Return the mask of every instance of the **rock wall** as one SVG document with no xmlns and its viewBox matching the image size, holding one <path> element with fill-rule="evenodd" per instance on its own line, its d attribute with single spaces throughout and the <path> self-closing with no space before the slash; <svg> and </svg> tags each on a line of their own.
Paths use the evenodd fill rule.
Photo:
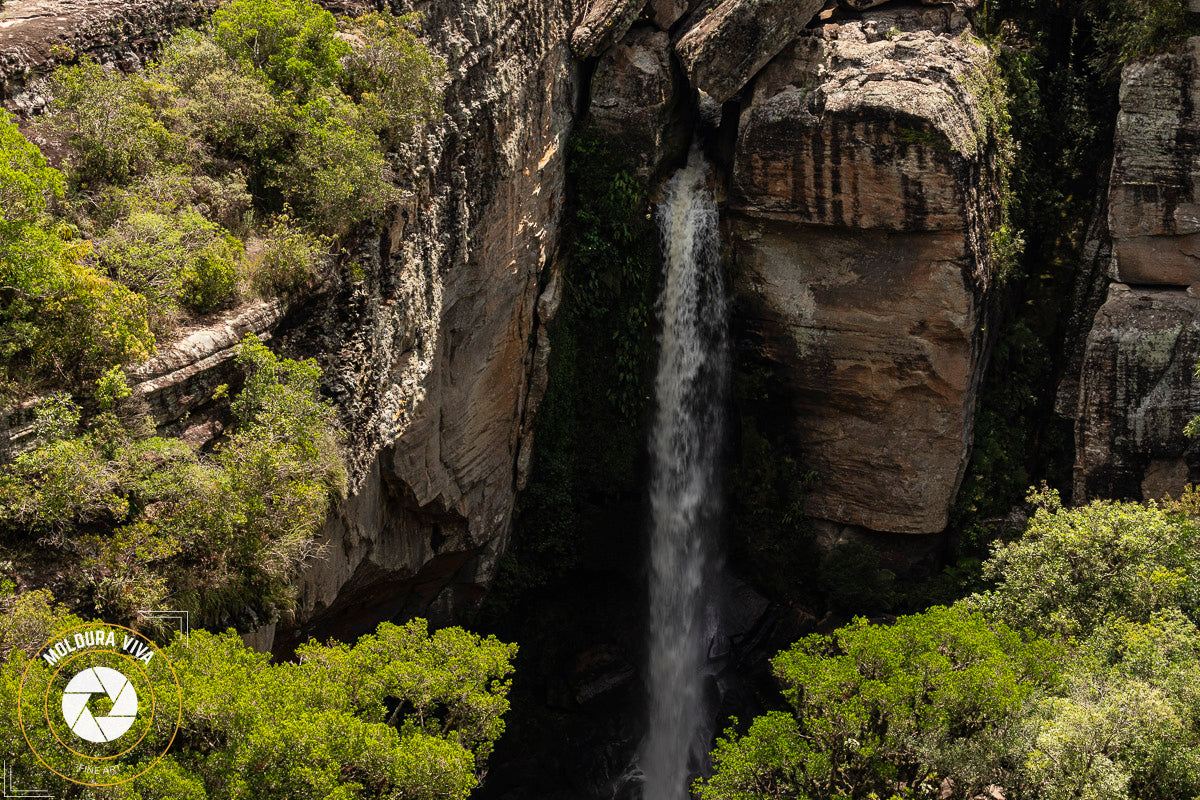
<svg viewBox="0 0 1200 800">
<path fill-rule="evenodd" d="M 105 64 L 112 64 L 124 69 L 135 69 L 175 28 L 199 23 L 217 6 L 217 0 L 8 0 L 0 9 L 0 96 L 9 110 L 27 112 L 38 110 L 45 104 L 33 82 L 58 64 L 73 59 L 77 53 L 85 53 Z"/>
<path fill-rule="evenodd" d="M 420 613 L 442 621 L 477 602 L 508 540 L 516 491 L 528 463 L 534 409 L 544 387 L 549 344 L 542 327 L 556 307 L 554 273 L 566 146 L 577 96 L 575 65 L 568 43 L 574 3 L 557 0 L 447 0 L 424 9 L 426 30 L 447 60 L 451 79 L 443 124 L 426 135 L 414 160 L 413 194 L 382 236 L 363 245 L 368 277 L 358 284 L 348 275 L 308 311 L 314 320 L 283 339 L 295 349 L 327 360 L 330 384 L 352 433 L 356 494 L 333 515 L 322 537 L 326 553 L 301 576 L 298 616 L 276 645 L 284 649 L 309 634 L 356 636 L 385 616 Z"/>
<path fill-rule="evenodd" d="M 1083 342 L 1079 372 L 1069 372 L 1060 391 L 1059 412 L 1075 419 L 1075 457 L 1073 499 L 1077 504 L 1096 498 L 1154 499 L 1179 494 L 1186 483 L 1200 481 L 1200 445 L 1183 435 L 1183 428 L 1200 410 L 1200 383 L 1193 373 L 1200 351 L 1200 299 L 1194 294 L 1200 274 L 1200 121 L 1195 110 L 1200 97 L 1200 38 L 1191 38 L 1181 50 L 1129 65 L 1123 70 L 1112 168 L 1107 197 L 1107 230 L 1090 235 L 1089 261 L 1110 255 L 1102 275 L 1097 267 L 1085 268 L 1080 290 L 1095 296 L 1107 280 L 1112 282 Z"/>
<path fill-rule="evenodd" d="M 338 403 L 348 435 L 353 494 L 332 516 L 322 535 L 323 553 L 300 577 L 297 613 L 279 625 L 277 647 L 284 650 L 308 634 L 354 636 L 387 615 L 421 613 L 444 619 L 477 600 L 509 535 L 514 497 L 530 455 L 533 413 L 544 386 L 549 344 L 543 328 L 557 305 L 554 275 L 566 143 L 578 98 L 569 34 L 577 14 L 573 0 L 446 0 L 436 3 L 394 3 L 395 12 L 421 10 L 430 44 L 447 60 L 446 116 L 396 161 L 413 165 L 399 180 L 407 198 L 381 226 L 363 226 L 354 249 L 324 286 L 287 309 L 271 303 L 236 309 L 208 328 L 184 332 L 151 362 L 131 371 L 133 382 L 162 428 L 206 441 L 220 431 L 220 420 L 205 415 L 212 388 L 227 380 L 231 348 L 249 330 L 272 338 L 287 355 L 318 357 L 326 367 L 325 391 Z M 0 83 L 7 106 L 28 114 L 41 108 L 37 79 L 70 54 L 51 45 L 81 50 L 121 69 L 136 69 L 174 27 L 199 22 L 214 4 L 205 0 L 10 0 L 0 14 Z M 28 409 L 3 421 L 10 449 L 20 449 Z M 258 647 L 272 647 L 277 627 L 273 622 L 251 637 Z M 360 13 L 371 3 L 329 2 L 335 13 Z"/>
<path fill-rule="evenodd" d="M 973 84 L 987 51 L 958 35 L 962 18 L 921 19 L 904 7 L 822 27 L 795 41 L 754 79 L 742 104 L 732 175 L 730 227 L 737 264 L 735 291 L 764 356 L 782 366 L 794 386 L 797 437 L 807 464 L 819 473 L 806 510 L 820 520 L 885 532 L 934 533 L 942 531 L 969 454 L 976 394 L 984 366 L 990 277 L 985 242 L 996 204 L 988 178 L 993 155 Z M 905 33 L 897 23 L 909 21 L 917 29 Z"/>
</svg>

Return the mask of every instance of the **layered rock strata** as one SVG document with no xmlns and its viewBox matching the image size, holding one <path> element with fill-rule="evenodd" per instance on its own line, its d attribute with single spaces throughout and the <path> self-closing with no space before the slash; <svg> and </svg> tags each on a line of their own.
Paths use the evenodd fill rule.
<svg viewBox="0 0 1200 800">
<path fill-rule="evenodd" d="M 949 16 L 944 31 L 900 32 L 874 19 L 826 26 L 795 41 L 753 80 L 741 113 L 732 179 L 730 227 L 738 266 L 737 295 L 766 356 L 782 366 L 795 388 L 795 429 L 805 459 L 820 474 L 806 509 L 818 519 L 884 532 L 933 533 L 942 531 L 969 454 L 976 394 L 984 366 L 990 274 L 987 238 L 995 219 L 993 147 L 978 96 L 987 50 L 951 33 Z"/>
<path fill-rule="evenodd" d="M 1200 453 L 1195 442 L 1184 435 L 1183 428 L 1200 410 L 1200 385 L 1193 373 L 1200 351 L 1197 328 L 1200 305 L 1195 284 L 1200 280 L 1200 123 L 1195 108 L 1200 99 L 1200 38 L 1192 38 L 1178 51 L 1129 65 L 1123 70 L 1108 198 L 1107 231 L 1093 235 L 1100 258 L 1112 249 L 1103 275 L 1084 276 L 1093 295 L 1106 278 L 1115 280 L 1088 331 L 1078 372 L 1070 371 L 1060 391 L 1059 411 L 1075 420 L 1074 503 L 1099 498 L 1159 499 L 1167 494 L 1178 496 L 1186 484 L 1200 480 Z"/>
</svg>

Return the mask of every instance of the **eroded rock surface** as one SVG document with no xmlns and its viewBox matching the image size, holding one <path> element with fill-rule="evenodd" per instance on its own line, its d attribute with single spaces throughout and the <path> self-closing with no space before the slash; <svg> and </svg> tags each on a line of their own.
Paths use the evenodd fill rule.
<svg viewBox="0 0 1200 800">
<path fill-rule="evenodd" d="M 997 202 L 987 189 L 993 154 L 971 82 L 986 51 L 963 38 L 926 31 L 876 36 L 878 25 L 855 21 L 800 38 L 756 77 L 741 116 L 732 182 L 732 234 L 740 270 L 736 292 L 765 355 L 782 366 L 794 384 L 797 434 L 807 462 L 820 473 L 806 509 L 814 517 L 883 532 L 930 533 L 942 531 L 969 453 L 976 393 L 983 367 L 989 274 L 986 240 Z"/>
<path fill-rule="evenodd" d="M 175 29 L 200 22 L 217 6 L 217 0 L 9 0 L 0 9 L 0 93 L 9 109 L 27 111 L 41 107 L 45 102 L 36 91 L 29 91 L 28 82 L 59 64 L 70 61 L 79 53 L 88 54 L 102 63 L 113 63 L 126 69 L 136 68 Z"/>
<path fill-rule="evenodd" d="M 620 143 L 620 149 L 635 166 L 635 171 L 644 178 L 653 175 L 662 163 L 680 156 L 689 143 L 688 113 L 682 98 L 683 88 L 672 63 L 670 39 L 666 33 L 647 27 L 631 30 L 621 42 L 606 50 L 596 66 L 592 79 L 589 118 L 591 124 Z"/>
<path fill-rule="evenodd" d="M 598 55 L 609 45 L 621 39 L 628 32 L 644 6 L 646 0 L 590 0 L 587 12 L 577 28 L 571 33 L 571 47 L 580 58 L 588 58 Z"/>
<path fill-rule="evenodd" d="M 552 0 L 455 0 L 427 10 L 425 27 L 450 69 L 445 121 L 425 136 L 414 162 L 413 194 L 380 239 L 366 241 L 360 252 L 367 277 L 358 283 L 349 275 L 310 309 L 315 319 L 290 334 L 290 347 L 322 357 L 329 366 L 331 389 L 351 427 L 357 494 L 332 517 L 323 536 L 327 554 L 301 577 L 299 626 L 280 631 L 280 648 L 313 631 L 355 635 L 379 618 L 366 612 L 419 613 L 443 620 L 468 609 L 480 596 L 509 537 L 522 451 L 529 453 L 535 402 L 544 388 L 548 344 L 540 330 L 556 306 L 554 275 L 567 136 L 571 130 L 576 79 L 569 43 L 573 5 Z"/>
<path fill-rule="evenodd" d="M 1127 286 L 1118 282 L 1110 287 L 1107 300 L 1098 313 L 1087 340 L 1077 412 L 1074 500 L 1080 502 L 1095 498 L 1157 499 L 1168 493 L 1177 497 L 1186 482 L 1200 480 L 1200 442 L 1184 437 L 1183 428 L 1200 408 L 1200 382 L 1193 373 L 1200 346 L 1200 300 L 1186 290 Z"/>
<path fill-rule="evenodd" d="M 1184 286 L 1200 282 L 1200 116 L 1195 104 L 1200 98 L 1200 37 L 1193 37 L 1179 53 L 1171 53 L 1127 66 L 1123 71 L 1110 187 L 1109 216 L 1118 280 L 1134 284 L 1162 284 Z"/>
<path fill-rule="evenodd" d="M 1088 332 L 1081 360 L 1069 354 L 1069 371 L 1060 388 L 1059 412 L 1075 419 L 1074 503 L 1100 498 L 1156 499 L 1168 494 L 1178 496 L 1186 483 L 1200 480 L 1200 450 L 1183 432 L 1184 426 L 1200 412 L 1200 395 L 1193 371 L 1200 354 L 1200 301 L 1195 284 L 1200 278 L 1200 205 L 1196 201 L 1200 179 L 1200 122 L 1195 111 L 1200 99 L 1200 38 L 1191 38 L 1181 50 L 1124 67 L 1108 197 L 1107 230 L 1088 236 L 1097 242 L 1089 277 L 1081 277 L 1081 287 L 1093 296 L 1106 280 L 1115 279 Z M 1111 256 L 1105 259 L 1107 241 L 1111 241 Z"/>
<path fill-rule="evenodd" d="M 702 90 L 719 103 L 724 102 L 741 90 L 754 75 L 796 38 L 822 7 L 824 0 L 726 0 L 696 22 L 676 45 L 677 53 L 693 87 Z"/>
</svg>

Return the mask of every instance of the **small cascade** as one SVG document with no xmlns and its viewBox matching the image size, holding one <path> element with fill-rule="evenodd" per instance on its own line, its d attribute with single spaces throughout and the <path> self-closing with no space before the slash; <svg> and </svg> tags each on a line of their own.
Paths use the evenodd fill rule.
<svg viewBox="0 0 1200 800">
<path fill-rule="evenodd" d="M 716 541 L 723 499 L 718 477 L 729 372 L 728 304 L 719 262 L 717 203 L 710 184 L 711 170 L 697 147 L 686 164 L 666 185 L 666 200 L 657 208 L 666 274 L 660 302 L 662 333 L 655 388 L 656 411 L 651 434 L 651 507 L 649 657 L 649 726 L 639 757 L 643 800 L 681 800 L 688 797 L 689 778 L 701 770 L 710 743 L 712 719 L 704 698 L 709 643 L 717 631 L 717 612 L 714 598 Z"/>
</svg>

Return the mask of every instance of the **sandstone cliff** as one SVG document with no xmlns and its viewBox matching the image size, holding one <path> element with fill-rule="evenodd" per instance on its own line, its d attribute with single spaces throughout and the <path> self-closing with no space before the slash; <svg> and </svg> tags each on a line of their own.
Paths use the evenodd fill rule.
<svg viewBox="0 0 1200 800">
<path fill-rule="evenodd" d="M 741 113 L 733 173 L 731 231 L 738 264 L 737 293 L 770 358 L 785 365 L 795 384 L 796 428 L 806 461 L 820 474 L 807 509 L 816 518 L 881 531 L 931 534 L 942 530 L 969 453 L 975 401 L 985 354 L 989 271 L 985 241 L 996 201 L 987 178 L 993 148 L 973 88 L 988 53 L 947 27 L 900 33 L 890 17 L 828 25 L 796 41 L 755 79 Z"/>
<path fill-rule="evenodd" d="M 362 270 L 345 265 L 315 294 L 291 305 L 261 304 L 233 311 L 206 329 L 184 332 L 176 342 L 164 343 L 156 360 L 131 372 L 136 392 L 148 398 L 157 422 L 169 431 L 190 412 L 196 438 L 212 438 L 221 422 L 204 417 L 211 390 L 226 379 L 233 344 L 249 331 L 269 336 L 289 355 L 318 357 L 326 367 L 326 390 L 337 401 L 348 433 L 354 495 L 332 516 L 322 537 L 325 552 L 300 578 L 300 606 L 278 645 L 283 648 L 310 632 L 356 635 L 387 615 L 415 612 L 443 616 L 478 597 L 508 536 L 522 450 L 527 464 L 534 407 L 543 383 L 548 343 L 540 326 L 555 310 L 552 284 L 566 137 L 571 127 L 576 82 L 568 38 L 575 13 L 573 3 L 552 1 L 450 0 L 425 9 L 425 31 L 449 68 L 445 118 L 413 144 L 411 173 L 400 177 L 407 198 L 378 232 L 364 228 L 351 258 Z M 133 4 L 55 0 L 12 0 L 0 13 L 0 74 L 6 105 L 25 112 L 39 109 L 38 78 L 68 53 L 50 47 L 60 43 L 122 68 L 135 68 L 174 27 L 200 21 L 212 3 L 148 0 Z M 6 421 L 10 438 L 20 439 L 24 413 Z M 273 624 L 256 636 L 258 646 L 271 646 Z M 364 10 L 345 3 L 329 3 L 336 10 Z"/>
<path fill-rule="evenodd" d="M 1183 426 L 1200 411 L 1200 383 L 1193 374 L 1200 348 L 1197 330 L 1200 302 L 1193 287 L 1200 275 L 1200 206 L 1197 201 L 1200 178 L 1199 122 L 1195 109 L 1200 99 L 1200 38 L 1192 38 L 1180 53 L 1170 53 L 1129 65 L 1123 70 L 1112 169 L 1107 198 L 1107 230 L 1090 237 L 1099 244 L 1087 253 L 1111 254 L 1103 274 L 1081 277 L 1081 283 L 1096 287 L 1113 280 L 1083 344 L 1078 373 L 1067 374 L 1058 409 L 1075 420 L 1074 502 L 1105 497 L 1152 499 L 1179 494 L 1185 484 L 1200 479 L 1200 447 L 1183 435 Z"/>
</svg>

